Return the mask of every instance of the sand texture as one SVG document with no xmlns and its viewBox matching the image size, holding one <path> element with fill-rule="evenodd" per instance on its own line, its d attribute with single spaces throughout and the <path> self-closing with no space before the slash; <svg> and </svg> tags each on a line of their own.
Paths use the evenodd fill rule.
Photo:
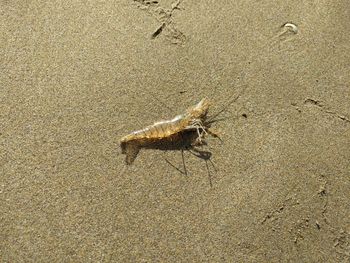
<svg viewBox="0 0 350 263">
<path fill-rule="evenodd" d="M 70 0 L 36 1 L 0 0 L 0 262 L 350 262 L 350 4 L 349 0 L 329 1 L 316 0 L 306 1 L 255 1 L 249 0 L 221 1 L 169 0 L 149 1 L 141 0 L 87 1 Z M 180 150 L 141 150 L 132 165 L 127 166 L 118 141 L 127 134 L 160 120 L 170 119 L 206 97 L 212 102 L 209 115 L 225 108 L 221 115 L 225 119 L 212 125 L 213 129 L 221 134 L 222 142 L 209 136 L 203 150 L 211 152 L 210 161 L 184 151 L 186 175 Z M 228 102 L 239 95 L 234 104 Z"/>
</svg>

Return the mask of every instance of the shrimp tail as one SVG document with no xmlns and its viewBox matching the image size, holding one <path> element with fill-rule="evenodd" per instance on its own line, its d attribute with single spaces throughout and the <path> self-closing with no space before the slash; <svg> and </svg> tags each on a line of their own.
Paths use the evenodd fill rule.
<svg viewBox="0 0 350 263">
<path fill-rule="evenodd" d="M 122 153 L 127 155 L 125 161 L 127 165 L 131 165 L 136 158 L 140 150 L 140 145 L 133 141 L 129 142 L 123 142 L 121 143 Z"/>
</svg>

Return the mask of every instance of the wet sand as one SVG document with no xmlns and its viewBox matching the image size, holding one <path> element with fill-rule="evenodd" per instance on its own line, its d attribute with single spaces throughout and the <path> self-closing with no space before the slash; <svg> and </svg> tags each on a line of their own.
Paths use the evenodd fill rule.
<svg viewBox="0 0 350 263">
<path fill-rule="evenodd" d="M 350 51 L 349 16 L 350 4 L 346 1 L 313 1 L 303 4 L 290 1 L 140 1 L 2 1 L 0 5 L 1 32 L 0 49 L 0 226 L 0 262 L 348 262 L 350 258 Z M 211 137 L 205 150 L 210 150 L 215 168 L 188 152 L 184 154 L 188 175 L 181 173 L 184 169 L 180 151 L 142 150 L 131 166 L 126 166 L 118 143 L 121 137 L 156 121 L 173 117 L 205 97 L 212 101 L 211 114 L 226 106 L 226 120 L 213 125 L 222 135 L 223 143 Z M 240 95 L 236 102 L 227 107 L 230 97 Z"/>
</svg>

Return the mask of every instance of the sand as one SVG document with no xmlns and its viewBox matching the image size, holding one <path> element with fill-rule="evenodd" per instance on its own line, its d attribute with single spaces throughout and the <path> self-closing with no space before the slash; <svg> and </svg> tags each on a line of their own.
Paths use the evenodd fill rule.
<svg viewBox="0 0 350 263">
<path fill-rule="evenodd" d="M 0 262 L 350 262 L 350 36 L 349 32 L 350 6 L 348 0 L 332 1 L 168 1 L 4 1 L 0 3 L 1 30 L 0 50 L 0 235 Z M 184 176 L 181 151 L 142 150 L 132 166 L 126 166 L 118 143 L 121 137 L 156 121 L 173 117 L 206 96 L 212 101 L 211 114 L 224 107 L 227 119 L 212 126 L 222 134 L 222 142 L 208 137 L 208 149 L 215 167 L 188 152 L 184 154 L 188 174 Z M 228 106 L 231 97 L 240 95 L 236 102 Z"/>
</svg>

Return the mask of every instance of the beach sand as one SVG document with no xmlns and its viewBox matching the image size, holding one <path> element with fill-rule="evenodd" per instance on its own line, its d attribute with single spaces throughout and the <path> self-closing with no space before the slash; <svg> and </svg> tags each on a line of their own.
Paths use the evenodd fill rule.
<svg viewBox="0 0 350 263">
<path fill-rule="evenodd" d="M 0 5 L 1 32 L 0 49 L 0 227 L 0 262 L 350 262 L 350 36 L 349 32 L 350 6 L 348 0 L 332 1 L 175 1 L 165 0 L 155 1 L 2 1 Z M 211 100 L 210 114 L 224 108 L 225 120 L 212 125 L 220 133 L 223 141 L 208 137 L 208 146 L 203 148 L 213 153 L 211 159 L 215 167 L 185 150 L 186 176 L 180 151 L 142 150 L 132 165 L 126 166 L 119 145 L 120 137 L 158 121 L 173 118 L 205 97 Z M 240 96 L 233 104 L 228 104 L 234 96 Z"/>
</svg>

